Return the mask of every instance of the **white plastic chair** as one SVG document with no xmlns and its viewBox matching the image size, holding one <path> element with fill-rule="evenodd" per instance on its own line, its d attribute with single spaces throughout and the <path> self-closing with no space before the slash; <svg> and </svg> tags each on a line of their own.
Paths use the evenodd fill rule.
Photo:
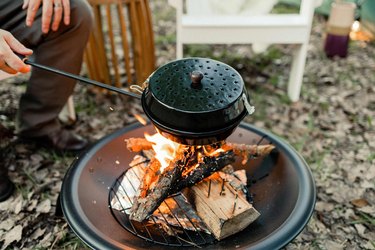
<svg viewBox="0 0 375 250">
<path fill-rule="evenodd" d="M 252 44 L 256 43 L 275 44 L 295 44 L 294 53 L 290 73 L 287 92 L 290 99 L 294 102 L 299 100 L 300 92 L 302 83 L 307 51 L 315 5 L 315 0 L 301 0 L 300 12 L 296 14 L 270 14 L 249 16 L 235 15 L 224 15 L 220 16 L 214 15 L 206 15 L 198 16 L 183 12 L 184 6 L 184 2 L 190 0 L 168 0 L 170 5 L 176 8 L 176 42 L 177 58 L 183 58 L 183 44 Z"/>
</svg>

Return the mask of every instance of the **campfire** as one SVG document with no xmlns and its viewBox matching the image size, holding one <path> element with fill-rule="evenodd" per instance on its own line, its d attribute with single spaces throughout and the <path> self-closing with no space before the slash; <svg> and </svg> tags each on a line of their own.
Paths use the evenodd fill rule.
<svg viewBox="0 0 375 250">
<path fill-rule="evenodd" d="M 189 224 L 193 224 L 193 228 L 208 233 L 213 234 L 216 239 L 220 240 L 244 229 L 258 217 L 259 213 L 250 202 L 251 198 L 248 190 L 245 170 L 234 170 L 230 164 L 241 158 L 241 164 L 246 164 L 249 159 L 267 155 L 274 149 L 274 145 L 252 145 L 238 144 L 222 141 L 209 145 L 203 145 L 193 146 L 180 144 L 167 139 L 158 133 L 151 135 L 145 134 L 145 138 L 130 138 L 125 140 L 128 150 L 138 153 L 131 164 L 132 167 L 123 178 L 123 186 L 137 191 L 136 192 L 126 191 L 126 195 L 119 193 L 116 197 L 123 197 L 123 203 L 120 207 L 127 207 L 126 211 L 131 221 L 160 223 L 163 229 L 168 233 L 181 227 L 189 229 Z M 166 223 L 160 220 L 160 213 L 164 214 L 173 213 L 167 217 L 174 219 L 179 214 L 178 209 L 184 210 L 184 214 L 190 213 L 189 223 L 177 223 L 170 221 Z M 177 202 L 167 198 L 171 196 L 179 196 Z M 184 218 L 176 218 L 180 221 L 184 221 Z"/>
</svg>

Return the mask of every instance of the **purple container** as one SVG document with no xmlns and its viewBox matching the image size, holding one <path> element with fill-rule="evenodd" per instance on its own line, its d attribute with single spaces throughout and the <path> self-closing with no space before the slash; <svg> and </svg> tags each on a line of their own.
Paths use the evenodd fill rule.
<svg viewBox="0 0 375 250">
<path fill-rule="evenodd" d="M 333 56 L 345 57 L 347 56 L 349 40 L 349 35 L 341 35 L 327 34 L 326 40 L 325 41 L 324 50 L 328 58 L 329 57 L 335 57 Z"/>
</svg>

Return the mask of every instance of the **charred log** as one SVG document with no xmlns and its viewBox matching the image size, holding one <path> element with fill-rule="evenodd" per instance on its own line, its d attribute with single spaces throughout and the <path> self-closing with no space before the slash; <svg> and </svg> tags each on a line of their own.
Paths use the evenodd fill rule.
<svg viewBox="0 0 375 250">
<path fill-rule="evenodd" d="M 130 211 L 130 219 L 138 221 L 142 221 L 148 218 L 159 206 L 169 194 L 180 178 L 184 167 L 189 159 L 189 150 L 180 150 L 175 158 L 163 172 L 159 176 L 158 174 L 158 179 L 153 182 L 150 189 L 146 192 L 146 196 L 143 197 L 139 196 L 134 199 L 133 204 Z"/>
<path fill-rule="evenodd" d="M 187 187 L 190 187 L 204 179 L 212 174 L 217 171 L 218 171 L 229 164 L 235 162 L 235 156 L 233 151 L 225 151 L 227 152 L 222 152 L 217 156 L 213 156 L 209 157 L 207 156 L 203 157 L 202 162 L 198 163 L 194 168 L 194 169 L 187 174 L 182 177 L 182 178 L 173 189 L 174 193 L 178 192 Z"/>
</svg>

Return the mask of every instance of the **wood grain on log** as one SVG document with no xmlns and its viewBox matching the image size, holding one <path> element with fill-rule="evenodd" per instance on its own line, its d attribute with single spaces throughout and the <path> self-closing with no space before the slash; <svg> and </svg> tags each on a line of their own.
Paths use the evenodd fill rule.
<svg viewBox="0 0 375 250">
<path fill-rule="evenodd" d="M 220 178 L 212 178 L 210 177 L 193 186 L 188 189 L 187 194 L 188 200 L 193 204 L 198 215 L 208 227 L 217 240 L 221 240 L 242 230 L 259 217 L 260 213 L 247 201 L 243 193 L 237 191 L 227 182 Z"/>
</svg>

